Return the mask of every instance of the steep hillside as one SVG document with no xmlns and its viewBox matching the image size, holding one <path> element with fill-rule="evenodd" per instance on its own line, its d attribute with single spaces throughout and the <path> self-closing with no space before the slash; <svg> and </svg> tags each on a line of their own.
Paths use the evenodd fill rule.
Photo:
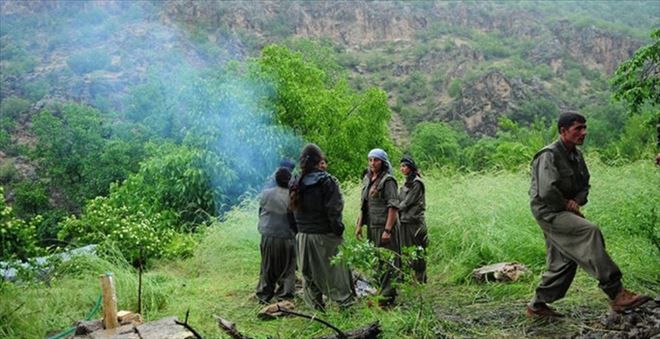
<svg viewBox="0 0 660 339">
<path fill-rule="evenodd" d="M 70 240 L 64 229 L 79 230 L 70 215 L 87 218 L 85 209 L 105 211 L 102 215 L 139 228 L 141 220 L 118 218 L 120 212 L 132 217 L 149 205 L 153 224 L 188 234 L 258 189 L 282 158 L 296 158 L 301 142 L 314 141 L 323 147 L 332 163 L 332 173 L 342 181 L 359 176 L 366 152 L 376 146 L 386 149 L 394 160 L 404 152 L 412 154 L 423 169 L 443 166 L 461 171 L 512 170 L 527 168 L 530 156 L 556 136 L 551 124 L 561 110 L 580 110 L 589 117 L 590 137 L 585 149 L 592 147 L 609 164 L 643 159 L 653 146 L 651 121 L 658 116 L 650 107 L 630 116 L 623 105 L 611 102 L 609 79 L 616 67 L 647 41 L 648 32 L 659 24 L 660 2 L 460 2 L 286 1 L 278 2 L 169 0 L 165 1 L 13 1 L 0 1 L 0 179 L 6 200 L 18 219 L 36 222 L 33 236 L 44 247 Z"/>
<path fill-rule="evenodd" d="M 533 97 L 548 98 L 560 109 L 577 109 L 602 98 L 593 94 L 607 92 L 606 78 L 643 43 L 643 38 L 658 21 L 659 4 L 655 2 L 561 4 L 492 2 L 463 3 L 449 2 L 296 2 L 220 2 L 184 0 L 171 0 L 160 3 L 137 3 L 121 1 L 88 2 L 46 1 L 25 2 L 7 1 L 2 3 L 2 98 L 18 95 L 37 100 L 44 96 L 54 96 L 86 102 L 107 110 L 125 110 L 123 97 L 129 87 L 145 81 L 151 72 L 165 72 L 177 67 L 177 59 L 196 67 L 208 67 L 258 54 L 264 44 L 299 38 L 326 39 L 336 48 L 338 62 L 348 70 L 354 86 L 361 87 L 376 85 L 387 90 L 395 116 L 392 128 L 405 145 L 406 134 L 420 121 L 437 120 L 446 121 L 459 120 L 472 135 L 494 135 L 499 116 L 516 116 L 516 110 Z M 608 13 L 612 10 L 625 10 L 625 14 L 612 18 Z"/>
<path fill-rule="evenodd" d="M 516 4 L 503 2 L 453 3 L 356 2 L 350 5 L 334 2 L 317 2 L 267 3 L 256 6 L 239 3 L 224 4 L 189 1 L 170 1 L 164 7 L 164 12 L 170 17 L 185 23 L 203 23 L 212 32 L 254 34 L 257 38 L 257 45 L 280 40 L 285 37 L 297 37 L 330 39 L 344 55 L 338 60 L 350 70 L 356 86 L 377 85 L 388 91 L 394 112 L 400 116 L 409 130 L 418 122 L 428 120 L 461 121 L 467 130 L 474 135 L 494 135 L 499 115 L 511 115 L 531 98 L 540 96 L 552 101 L 560 109 L 577 109 L 600 98 L 585 99 L 573 93 L 588 94 L 606 89 L 605 78 L 611 74 L 620 62 L 629 58 L 642 42 L 638 37 L 659 21 L 653 10 L 660 10 L 657 3 L 649 2 L 629 3 L 637 19 L 632 22 L 629 14 L 616 18 L 608 17 L 603 7 L 600 18 L 596 9 L 603 4 L 577 6 L 573 4 L 546 6 L 542 4 Z M 450 96 L 449 89 L 453 83 L 462 90 Z M 507 93 L 485 90 L 496 86 Z M 612 4 L 610 10 L 620 5 Z"/>
</svg>

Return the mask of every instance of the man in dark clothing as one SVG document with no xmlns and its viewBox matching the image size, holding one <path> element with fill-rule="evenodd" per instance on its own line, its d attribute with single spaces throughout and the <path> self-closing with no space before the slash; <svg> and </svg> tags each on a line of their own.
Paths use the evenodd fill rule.
<svg viewBox="0 0 660 339">
<path fill-rule="evenodd" d="M 557 124 L 561 139 L 545 147 L 536 154 L 532 163 L 532 177 L 530 191 L 530 202 L 532 213 L 543 231 L 546 240 L 548 271 L 544 273 L 535 295 L 527 307 L 527 315 L 531 317 L 556 317 L 563 316 L 547 305 L 563 297 L 571 284 L 578 266 L 597 279 L 600 287 L 609 297 L 612 310 L 620 312 L 637 307 L 650 299 L 650 297 L 633 293 L 623 288 L 621 281 L 622 273 L 606 252 L 604 238 L 598 226 L 585 219 L 579 208 L 587 203 L 590 175 L 583 157 L 577 146 L 582 144 L 586 135 L 586 119 L 580 114 L 570 112 L 561 115 Z"/>
<path fill-rule="evenodd" d="M 291 173 L 288 168 L 280 167 L 275 174 L 276 187 L 265 189 L 261 195 L 259 213 L 259 231 L 262 235 L 260 247 L 261 255 L 261 266 L 260 277 L 256 292 L 259 301 L 267 304 L 274 295 L 279 299 L 291 299 L 294 295 L 296 262 L 294 234 L 291 229 L 289 214 L 289 203 L 288 184 L 291 178 Z"/>
</svg>

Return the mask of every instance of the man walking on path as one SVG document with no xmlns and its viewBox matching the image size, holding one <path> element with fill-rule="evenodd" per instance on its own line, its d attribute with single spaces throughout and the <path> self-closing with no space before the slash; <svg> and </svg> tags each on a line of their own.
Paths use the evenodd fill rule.
<svg viewBox="0 0 660 339">
<path fill-rule="evenodd" d="M 530 202 L 532 213 L 543 231 L 546 242 L 548 270 L 544 274 L 533 298 L 528 305 L 526 312 L 528 317 L 561 317 L 562 315 L 547 305 L 563 297 L 571 284 L 578 266 L 599 281 L 599 287 L 610 297 L 610 308 L 618 313 L 635 308 L 650 300 L 648 296 L 637 294 L 624 289 L 621 281 L 622 273 L 607 253 L 603 236 L 598 226 L 585 219 L 579 208 L 587 203 L 590 176 L 582 155 L 576 146 L 582 145 L 587 134 L 586 118 L 576 113 L 570 112 L 560 115 L 558 122 L 559 140 L 545 147 L 536 154 L 532 163 L 532 177 L 530 191 Z"/>
</svg>

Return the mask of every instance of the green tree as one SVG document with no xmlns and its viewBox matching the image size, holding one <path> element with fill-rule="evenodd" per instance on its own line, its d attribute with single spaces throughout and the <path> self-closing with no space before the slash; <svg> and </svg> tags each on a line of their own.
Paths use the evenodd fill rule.
<svg viewBox="0 0 660 339">
<path fill-rule="evenodd" d="M 36 226 L 41 220 L 41 216 L 36 216 L 32 219 L 28 221 L 24 221 L 16 216 L 12 208 L 6 204 L 4 197 L 4 188 L 0 186 L 0 216 L 0 259 L 4 260 L 9 259 L 18 259 L 25 260 L 39 253 L 36 236 Z"/>
<path fill-rule="evenodd" d="M 523 103 L 520 108 L 514 111 L 510 116 L 511 120 L 529 126 L 540 119 L 544 119 L 546 124 L 556 121 L 559 114 L 559 110 L 556 104 L 551 100 L 544 98 L 533 98 Z"/>
<path fill-rule="evenodd" d="M 129 176 L 123 183 L 111 185 L 109 196 L 93 199 L 85 206 L 83 214 L 79 217 L 72 216 L 64 221 L 58 237 L 63 240 L 75 240 L 82 243 L 95 243 L 118 245 L 125 249 L 125 254 L 129 260 L 136 260 L 142 247 L 150 257 L 189 255 L 193 244 L 188 234 L 192 232 L 219 212 L 236 203 L 236 198 L 229 194 L 233 185 L 237 185 L 236 174 L 226 162 L 213 152 L 186 145 L 165 144 L 160 146 L 149 145 L 150 157 L 142 163 L 138 172 Z"/>
<path fill-rule="evenodd" d="M 438 123 L 424 122 L 417 125 L 412 135 L 411 145 L 410 149 L 413 157 L 423 166 L 446 166 L 455 167 L 460 163 L 459 152 L 459 146 L 457 134 L 451 127 L 444 123 Z"/>
<path fill-rule="evenodd" d="M 75 104 L 65 104 L 54 113 L 48 110 L 41 111 L 33 120 L 33 131 L 38 139 L 34 154 L 39 162 L 39 170 L 42 175 L 51 179 L 53 185 L 66 192 L 70 198 L 78 204 L 82 204 L 85 199 L 96 196 L 99 192 L 91 192 L 83 187 L 89 182 L 95 180 L 89 175 L 95 171 L 89 169 L 96 166 L 97 157 L 102 151 L 109 133 L 109 129 L 105 127 L 99 112 L 91 107 Z"/>
<path fill-rule="evenodd" d="M 655 30 L 651 33 L 652 43 L 642 47 L 636 51 L 633 57 L 622 64 L 618 67 L 611 81 L 614 91 L 614 99 L 626 102 L 634 113 L 638 112 L 644 103 L 649 103 L 655 107 L 660 101 L 660 28 Z"/>
<path fill-rule="evenodd" d="M 333 69 L 327 66 L 320 67 L 305 60 L 301 53 L 292 51 L 283 46 L 271 45 L 263 49 L 261 57 L 252 64 L 250 76 L 253 81 L 274 86 L 275 96 L 264 98 L 264 109 L 274 111 L 277 122 L 290 127 L 298 134 L 308 141 L 317 143 L 326 153 L 331 163 L 333 173 L 341 178 L 359 175 L 365 163 L 365 156 L 369 149 L 379 147 L 389 151 L 393 149 L 387 126 L 390 116 L 386 93 L 379 89 L 372 88 L 358 94 L 354 91 L 343 77 L 335 83 L 323 69 Z"/>
</svg>

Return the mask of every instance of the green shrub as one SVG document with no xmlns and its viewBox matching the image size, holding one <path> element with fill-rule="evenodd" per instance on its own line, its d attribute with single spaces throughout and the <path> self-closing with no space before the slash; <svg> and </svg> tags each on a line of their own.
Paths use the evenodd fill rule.
<svg viewBox="0 0 660 339">
<path fill-rule="evenodd" d="M 30 218 L 45 211 L 49 208 L 49 196 L 46 187 L 43 183 L 36 181 L 26 180 L 15 185 L 14 190 L 15 199 L 14 202 L 14 208 L 16 215 L 25 219 Z"/>
<path fill-rule="evenodd" d="M 38 79 L 40 80 L 35 80 L 28 83 L 23 87 L 23 95 L 32 101 L 36 102 L 41 99 L 48 94 L 50 90 L 50 86 L 47 81 L 43 79 Z"/>
<path fill-rule="evenodd" d="M 30 107 L 30 101 L 19 97 L 13 96 L 9 96 L 11 97 L 3 98 L 0 102 L 0 117 L 9 119 L 14 120 L 18 119 L 20 116 L 28 111 Z"/>
<path fill-rule="evenodd" d="M 444 123 L 434 123 L 424 122 L 417 125 L 413 133 L 410 147 L 412 155 L 421 166 L 444 166 L 455 167 L 460 163 L 459 152 L 459 146 L 457 134 L 451 127 Z"/>
<path fill-rule="evenodd" d="M 70 55 L 67 60 L 67 64 L 71 70 L 80 75 L 98 70 L 108 69 L 111 65 L 111 58 L 109 52 L 103 49 L 87 49 L 85 50 L 76 52 Z"/>
<path fill-rule="evenodd" d="M 544 119 L 546 123 L 555 122 L 559 114 L 559 110 L 556 104 L 552 100 L 540 97 L 542 98 L 532 98 L 522 104 L 520 108 L 515 110 L 509 117 L 514 121 L 528 126 L 537 121 Z"/>
<path fill-rule="evenodd" d="M 652 156 L 656 136 L 655 131 L 655 125 L 660 119 L 660 113 L 654 112 L 652 108 L 646 111 L 641 114 L 631 116 L 627 121 L 622 132 L 620 140 L 613 145 L 619 150 L 618 154 L 624 159 L 631 161 L 642 159 L 645 157 L 651 158 Z"/>
<path fill-rule="evenodd" d="M 0 163 L 0 184 L 4 185 L 12 182 L 17 176 L 18 172 L 13 162 L 9 159 L 3 159 Z"/>
<path fill-rule="evenodd" d="M 0 214 L 0 259 L 4 260 L 11 259 L 18 259 L 25 260 L 40 253 L 37 246 L 36 231 L 36 225 L 41 221 L 41 217 L 37 216 L 28 221 L 24 221 L 16 216 L 12 208 L 6 204 L 4 197 L 4 188 L 0 187 Z"/>
<path fill-rule="evenodd" d="M 122 255 L 131 262 L 135 262 L 142 255 L 147 258 L 165 257 L 173 253 L 168 253 L 169 244 L 175 233 L 174 228 L 176 220 L 175 213 L 171 211 L 164 211 L 167 213 L 151 212 L 151 206 L 143 205 L 127 205 L 116 202 L 113 198 L 99 197 L 88 202 L 80 218 L 73 216 L 67 218 L 60 224 L 61 228 L 58 234 L 59 239 L 70 241 L 75 241 L 74 245 L 93 244 L 98 244 L 102 247 L 114 247 L 121 248 Z"/>
<path fill-rule="evenodd" d="M 582 75 L 579 69 L 570 69 L 565 73 L 564 77 L 569 84 L 575 89 L 578 89 L 581 83 L 582 79 Z"/>
<path fill-rule="evenodd" d="M 464 166 L 468 169 L 476 171 L 480 171 L 494 168 L 495 166 L 492 159 L 497 149 L 497 140 L 492 138 L 485 137 L 480 139 L 474 144 L 468 147 L 464 151 L 465 161 Z"/>
<path fill-rule="evenodd" d="M 148 258 L 185 256 L 191 252 L 194 240 L 186 234 L 193 231 L 228 206 L 234 203 L 228 192 L 236 187 L 237 176 L 223 160 L 213 153 L 188 146 L 178 146 L 170 144 L 165 144 L 158 147 L 151 146 L 151 156 L 142 163 L 139 171 L 131 175 L 120 185 L 115 184 L 111 185 L 109 196 L 96 198 L 87 203 L 80 217 L 72 216 L 63 221 L 58 236 L 63 241 L 75 240 L 82 244 L 97 243 L 103 246 L 118 246 L 129 261 L 136 261 L 142 249 Z"/>
<path fill-rule="evenodd" d="M 461 81 L 460 79 L 453 79 L 448 88 L 448 93 L 450 97 L 455 98 L 459 97 L 462 94 Z"/>
</svg>

